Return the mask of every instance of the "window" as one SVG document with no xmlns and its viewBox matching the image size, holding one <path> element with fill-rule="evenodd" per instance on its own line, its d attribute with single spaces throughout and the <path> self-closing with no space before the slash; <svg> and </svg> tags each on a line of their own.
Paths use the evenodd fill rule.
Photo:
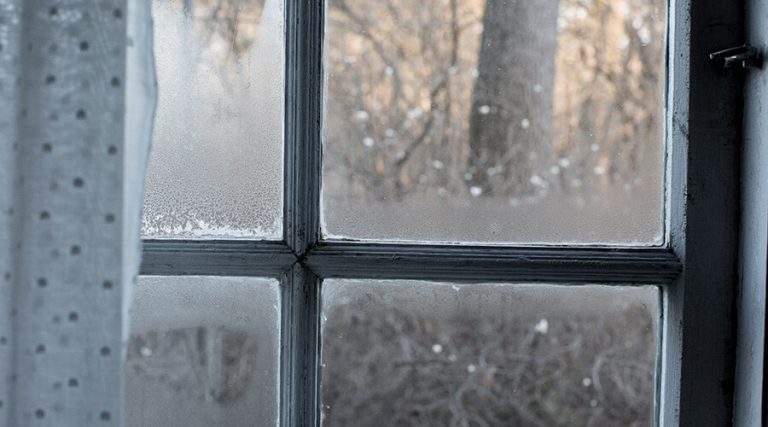
<svg viewBox="0 0 768 427">
<path fill-rule="evenodd" d="M 251 277 L 175 276 L 146 276 L 141 279 L 134 299 L 130 340 L 125 369 L 125 424 L 130 425 L 242 425 L 245 420 L 277 420 L 277 401 L 280 305 L 277 280 Z"/>
<path fill-rule="evenodd" d="M 241 393 L 259 401 L 240 412 L 232 405 L 213 415 L 214 422 L 231 422 L 241 416 L 287 426 L 340 425 L 371 412 L 414 420 L 441 419 L 424 399 L 450 399 L 433 381 L 437 375 L 461 375 L 489 389 L 514 390 L 498 360 L 459 347 L 501 335 L 496 352 L 529 360 L 544 380 L 553 381 L 546 355 L 559 349 L 553 330 L 597 330 L 634 337 L 625 348 L 610 350 L 634 358 L 617 369 L 614 384 L 600 384 L 602 394 L 629 392 L 649 396 L 648 405 L 603 400 L 590 394 L 602 377 L 600 372 L 561 377 L 570 394 L 559 393 L 522 380 L 509 401 L 494 403 L 494 415 L 530 425 L 586 420 L 600 404 L 623 405 L 622 416 L 600 415 L 599 422 L 626 426 L 627 419 L 666 426 L 724 424 L 730 419 L 733 370 L 733 315 L 738 191 L 738 77 L 709 63 L 706 54 L 739 42 L 740 8 L 720 2 L 625 0 L 626 10 L 599 9 L 607 3 L 562 1 L 553 21 L 539 22 L 536 14 L 524 16 L 521 2 L 493 2 L 493 15 L 478 2 L 397 0 L 401 8 L 359 10 L 357 1 L 288 1 L 208 2 L 156 0 L 154 16 L 177 24 L 160 27 L 157 43 L 174 54 L 159 52 L 160 104 L 157 143 L 148 183 L 144 255 L 136 323 L 150 326 L 133 336 L 128 355 L 149 360 L 157 347 L 186 364 L 190 377 L 167 384 L 202 384 L 198 398 L 208 402 L 227 398 L 223 385 L 238 383 L 237 372 L 274 382 L 257 392 L 241 385 Z M 483 33 L 496 19 L 525 16 L 519 26 L 551 26 L 554 34 L 587 17 L 585 7 L 603 11 L 601 28 L 635 36 L 626 40 L 608 32 L 600 39 L 614 44 L 547 61 L 547 51 L 567 52 L 556 38 L 526 40 L 533 54 L 525 59 L 536 67 L 509 72 Z M 521 175 L 507 167 L 518 153 L 468 146 L 465 141 L 493 141 L 511 122 L 516 138 L 588 138 L 594 129 L 612 129 L 601 141 L 614 140 L 631 153 L 638 138 L 650 143 L 650 151 L 629 156 L 594 142 L 579 146 L 532 147 L 521 155 L 532 168 Z M 625 112 L 605 99 L 566 99 L 585 91 L 557 74 L 557 67 L 641 97 Z M 406 390 L 417 404 L 393 415 L 371 386 L 399 387 L 397 366 L 425 364 L 407 371 L 426 381 Z M 633 161 L 643 162 L 639 182 L 623 180 L 613 204 L 598 204 L 588 196 Z M 529 110 L 520 112 L 492 101 L 514 75 L 525 75 Z M 658 63 L 633 56 L 625 64 L 596 54 L 622 51 L 625 42 L 637 52 L 658 52 Z M 168 361 L 153 359 L 125 369 L 144 370 L 143 378 L 162 376 Z M 582 357 L 591 362 L 616 342 L 609 339 L 585 343 Z M 476 49 L 426 49 L 423 40 L 446 40 Z M 525 407 L 532 394 L 548 394 L 555 409 Z M 386 357 L 399 336 L 415 358 Z M 472 85 L 496 68 L 508 71 L 482 90 Z M 474 414 L 465 407 L 441 403 L 471 426 Z M 185 78 L 163 71 L 164 61 L 180 61 Z M 374 344 L 385 349 L 356 361 L 349 356 Z M 407 77 L 418 83 L 400 84 L 401 98 L 392 98 L 393 80 Z M 463 402 L 493 401 L 471 387 Z M 657 78 L 622 81 L 657 66 Z M 252 343 L 266 350 L 264 359 L 247 359 Z M 587 370 L 583 360 L 568 352 L 569 368 Z M 590 74 L 589 62 L 620 67 Z M 611 392 L 620 380 L 631 377 L 635 386 Z M 164 108 L 164 99 L 178 98 L 181 110 Z M 551 107 L 536 97 L 544 92 L 558 101 Z M 545 129 L 540 124 L 557 121 L 573 126 Z M 398 36 L 381 41 L 375 35 L 392 33 L 395 24 Z M 571 175 L 575 159 L 579 154 L 581 175 Z M 132 394 L 157 403 L 151 391 Z M 639 119 L 640 113 L 657 114 L 655 121 Z M 584 23 L 573 35 L 595 29 Z M 579 118 L 588 100 L 593 112 Z M 436 25 L 428 31 L 414 21 Z M 467 169 L 457 176 L 443 171 Z M 393 50 L 403 57 L 385 59 Z M 447 143 L 448 149 L 424 148 Z M 209 47 L 194 44 L 205 37 Z"/>
</svg>

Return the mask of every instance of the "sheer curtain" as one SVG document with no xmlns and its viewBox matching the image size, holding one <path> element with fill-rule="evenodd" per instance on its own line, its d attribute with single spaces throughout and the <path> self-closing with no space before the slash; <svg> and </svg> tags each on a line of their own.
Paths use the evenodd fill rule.
<svg viewBox="0 0 768 427">
<path fill-rule="evenodd" d="M 144 177 L 150 141 L 155 92 L 149 0 L 0 0 L 0 426 L 54 425 L 59 426 L 119 425 L 121 421 L 122 356 L 127 331 L 130 296 L 140 261 L 140 217 Z"/>
</svg>

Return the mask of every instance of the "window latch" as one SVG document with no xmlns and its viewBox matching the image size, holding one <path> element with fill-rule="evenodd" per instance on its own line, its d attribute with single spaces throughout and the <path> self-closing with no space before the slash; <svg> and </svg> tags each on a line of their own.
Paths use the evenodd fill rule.
<svg viewBox="0 0 768 427">
<path fill-rule="evenodd" d="M 725 68 L 731 68 L 735 66 L 739 66 L 744 69 L 749 68 L 754 68 L 761 69 L 763 60 L 760 50 L 748 44 L 730 48 L 715 52 L 709 55 L 710 60 Z"/>
</svg>

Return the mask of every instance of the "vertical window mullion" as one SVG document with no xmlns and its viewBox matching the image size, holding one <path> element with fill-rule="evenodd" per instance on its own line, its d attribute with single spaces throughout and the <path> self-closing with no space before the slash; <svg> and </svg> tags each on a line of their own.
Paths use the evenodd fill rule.
<svg viewBox="0 0 768 427">
<path fill-rule="evenodd" d="M 319 239 L 320 194 L 322 167 L 321 162 L 322 78 L 323 0 L 286 0 L 286 62 L 285 173 L 285 218 L 284 237 L 286 242 L 298 256 L 304 255 Z"/>
<path fill-rule="evenodd" d="M 285 182 L 284 241 L 300 260 L 319 240 L 319 232 L 321 172 L 322 66 L 322 54 L 324 6 L 323 0 L 286 0 L 286 9 L 286 95 L 284 169 Z M 319 426 L 319 383 L 318 379 L 319 347 L 319 291 L 320 279 L 301 263 L 296 263 L 281 279 L 282 288 L 281 369 L 281 426 Z"/>
<path fill-rule="evenodd" d="M 737 247 L 739 191 L 739 148 L 741 91 L 738 71 L 717 68 L 708 61 L 708 53 L 743 43 L 743 4 L 739 2 L 677 0 L 671 2 L 670 11 L 667 138 L 669 142 L 667 171 L 670 244 L 682 263 L 683 271 L 678 280 L 663 289 L 662 370 L 660 389 L 660 422 L 661 426 L 728 425 L 732 422 L 735 324 L 735 291 L 737 283 Z"/>
<path fill-rule="evenodd" d="M 319 335 L 320 315 L 320 279 L 310 271 L 297 263 L 281 277 L 281 354 L 280 394 L 281 398 L 280 418 L 282 427 L 295 426 L 319 426 L 319 357 L 320 339 Z"/>
</svg>

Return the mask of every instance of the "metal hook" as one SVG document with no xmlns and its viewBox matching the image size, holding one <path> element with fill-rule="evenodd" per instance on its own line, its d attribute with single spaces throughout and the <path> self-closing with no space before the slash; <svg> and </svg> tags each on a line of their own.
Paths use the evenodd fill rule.
<svg viewBox="0 0 768 427">
<path fill-rule="evenodd" d="M 748 44 L 745 45 L 726 49 L 712 53 L 709 56 L 710 60 L 715 61 L 725 68 L 731 68 L 739 63 L 742 68 L 756 68 L 761 69 L 763 60 L 759 49 Z"/>
</svg>

